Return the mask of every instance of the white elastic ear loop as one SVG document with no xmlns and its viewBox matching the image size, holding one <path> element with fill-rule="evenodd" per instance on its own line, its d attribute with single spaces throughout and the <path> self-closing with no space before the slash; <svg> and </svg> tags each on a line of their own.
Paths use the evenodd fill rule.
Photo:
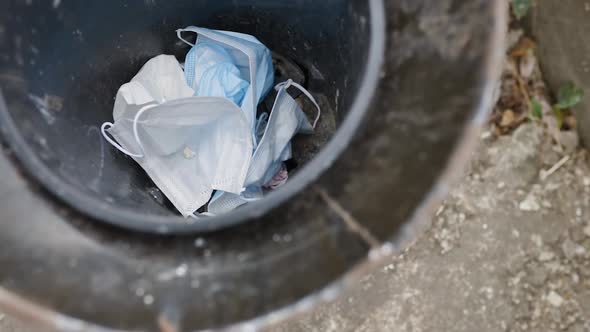
<svg viewBox="0 0 590 332">
<path fill-rule="evenodd" d="M 106 132 L 108 126 L 109 128 L 113 126 L 113 123 L 107 122 L 106 122 L 102 124 L 101 128 L 101 132 L 103 136 L 112 146 L 116 148 L 123 153 L 131 157 L 142 158 L 143 156 L 144 155 L 135 154 L 128 151 L 121 146 L 116 142 L 109 137 Z"/>
<path fill-rule="evenodd" d="M 268 113 L 264 112 L 259 117 L 256 123 L 255 129 L 255 133 L 258 133 L 259 130 L 261 125 L 266 121 L 269 119 Z"/>
<path fill-rule="evenodd" d="M 188 42 L 187 40 L 182 37 L 182 33 L 189 30 L 181 29 L 177 29 L 179 30 L 176 30 L 178 38 L 185 43 L 192 47 L 196 46 L 195 45 L 195 44 Z"/>
<path fill-rule="evenodd" d="M 158 105 L 147 105 L 140 109 L 140 110 L 136 115 L 134 119 L 133 128 L 134 135 L 135 139 L 141 150 L 142 154 L 135 154 L 130 152 L 125 149 L 120 145 L 109 137 L 106 132 L 107 129 L 113 126 L 113 123 L 109 122 L 103 123 L 101 127 L 101 132 L 104 138 L 113 146 L 123 153 L 131 157 L 139 158 L 143 158 L 145 154 L 144 149 L 138 134 L 137 123 L 140 116 L 147 110 Z"/>
<path fill-rule="evenodd" d="M 314 105 L 317 109 L 317 115 L 312 126 L 315 130 L 315 128 L 321 116 L 321 109 L 319 105 L 311 94 L 304 87 L 290 79 L 286 81 L 278 84 L 277 84 L 275 88 L 278 91 L 282 89 L 288 90 L 287 89 L 291 86 L 293 86 L 299 90 L 307 96 L 308 98 Z"/>
</svg>

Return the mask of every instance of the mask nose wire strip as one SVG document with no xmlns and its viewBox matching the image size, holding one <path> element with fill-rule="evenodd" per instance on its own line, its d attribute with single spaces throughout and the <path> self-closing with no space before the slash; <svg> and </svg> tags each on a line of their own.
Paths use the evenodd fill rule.
<svg viewBox="0 0 590 332">
<path fill-rule="evenodd" d="M 277 84 L 275 88 L 277 91 L 281 89 L 285 89 L 286 90 L 291 86 L 295 87 L 307 96 L 317 109 L 317 115 L 313 123 L 312 128 L 313 126 L 314 130 L 321 116 L 321 109 L 319 105 L 315 99 L 304 87 L 290 79 L 286 81 L 278 84 Z"/>
<path fill-rule="evenodd" d="M 189 42 L 185 39 L 182 37 L 182 33 L 188 30 L 183 29 L 179 29 L 176 31 L 179 39 L 188 45 L 194 48 L 195 44 Z"/>
</svg>

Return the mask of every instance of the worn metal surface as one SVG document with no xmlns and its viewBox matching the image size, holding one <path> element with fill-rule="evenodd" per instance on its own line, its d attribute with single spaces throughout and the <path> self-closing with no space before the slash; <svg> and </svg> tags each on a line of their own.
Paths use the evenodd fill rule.
<svg viewBox="0 0 590 332">
<path fill-rule="evenodd" d="M 404 244 L 427 219 L 431 206 L 445 193 L 467 159 L 474 137 L 487 112 L 503 49 L 504 1 L 408 1 L 386 2 L 387 35 L 385 60 L 377 93 L 367 114 L 354 113 L 343 121 L 342 128 L 353 126 L 362 117 L 363 122 L 350 146 L 315 183 L 272 211 L 245 224 L 212 234 L 167 237 L 143 235 L 101 225 L 70 209 L 21 173 L 11 150 L 5 150 L 0 160 L 1 187 L 0 214 L 0 285 L 10 293 L 0 292 L 0 304 L 8 313 L 19 313 L 49 328 L 67 328 L 73 331 L 91 330 L 95 328 L 10 298 L 12 292 L 67 316 L 110 328 L 172 331 L 230 327 L 244 330 L 273 322 L 307 308 L 317 301 L 333 298 L 365 269 Z M 337 140 L 329 143 L 333 148 L 343 144 Z"/>
</svg>

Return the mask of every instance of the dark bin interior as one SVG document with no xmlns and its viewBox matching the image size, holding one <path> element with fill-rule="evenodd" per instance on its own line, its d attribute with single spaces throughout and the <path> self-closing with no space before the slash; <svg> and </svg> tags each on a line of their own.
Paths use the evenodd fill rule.
<svg viewBox="0 0 590 332">
<path fill-rule="evenodd" d="M 87 2 L 83 1 L 23 1 L 10 0 L 0 5 L 3 25 L 0 30 L 0 71 L 3 81 L 3 91 L 8 113 L 3 115 L 16 125 L 13 134 L 21 135 L 30 151 L 20 155 L 29 169 L 48 189 L 79 210 L 95 218 L 116 224 L 141 229 L 154 229 L 153 224 L 167 224 L 184 222 L 140 167 L 136 163 L 113 148 L 102 139 L 99 130 L 100 123 L 111 120 L 114 97 L 119 87 L 130 80 L 148 59 L 159 54 L 175 54 L 181 63 L 189 47 L 177 39 L 175 30 L 190 25 L 242 32 L 254 35 L 271 49 L 280 63 L 275 68 L 291 73 L 288 66 L 296 66 L 304 86 L 313 93 L 322 107 L 322 118 L 314 136 L 298 138 L 293 145 L 299 172 L 330 138 L 354 101 L 364 75 L 368 51 L 370 19 L 367 2 L 339 0 L 313 1 L 220 0 Z M 305 109 L 314 112 L 309 104 L 304 103 Z"/>
</svg>

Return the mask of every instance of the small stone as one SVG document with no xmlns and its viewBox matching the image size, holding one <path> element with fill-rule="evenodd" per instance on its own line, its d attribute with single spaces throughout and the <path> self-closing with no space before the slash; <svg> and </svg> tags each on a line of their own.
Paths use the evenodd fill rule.
<svg viewBox="0 0 590 332">
<path fill-rule="evenodd" d="M 583 181 L 584 186 L 589 187 L 590 187 L 590 177 L 585 177 L 584 176 Z"/>
<path fill-rule="evenodd" d="M 583 214 L 582 210 L 581 208 L 577 208 L 575 214 L 576 212 L 576 216 L 579 218 L 581 218 Z"/>
<path fill-rule="evenodd" d="M 441 205 L 436 212 L 435 215 L 436 216 L 438 217 L 443 211 L 444 213 L 445 206 L 443 205 Z"/>
<path fill-rule="evenodd" d="M 552 252 L 546 251 L 542 252 L 541 252 L 538 258 L 540 262 L 546 262 L 552 260 L 555 256 Z"/>
<path fill-rule="evenodd" d="M 580 141 L 577 131 L 572 130 L 570 131 L 560 131 L 559 140 L 561 144 L 564 149 L 564 153 L 569 155 L 570 154 L 574 153 L 577 149 L 579 145 L 579 141 Z"/>
<path fill-rule="evenodd" d="M 546 299 L 551 305 L 555 307 L 559 307 L 563 304 L 564 300 L 560 295 L 553 291 L 552 291 L 547 295 Z"/>
<path fill-rule="evenodd" d="M 491 132 L 486 130 L 486 131 L 483 132 L 480 137 L 482 141 L 483 140 L 486 140 L 492 137 L 492 133 Z"/>
<path fill-rule="evenodd" d="M 590 237 L 590 224 L 588 224 L 583 230 L 584 234 L 588 237 Z"/>
<path fill-rule="evenodd" d="M 149 295 L 144 296 L 143 300 L 145 305 L 149 305 L 148 306 L 154 303 L 154 298 L 153 296 L 148 294 Z"/>
<path fill-rule="evenodd" d="M 518 230 L 514 229 L 513 228 L 512 233 L 513 237 L 518 238 L 520 237 L 520 232 Z"/>
<path fill-rule="evenodd" d="M 532 285 L 538 287 L 543 285 L 547 279 L 548 275 L 548 272 L 543 267 L 536 264 L 534 264 L 529 268 L 527 278 L 526 276 L 526 281 Z"/>
<path fill-rule="evenodd" d="M 519 208 L 523 211 L 528 211 L 530 212 L 539 211 L 541 207 L 536 198 L 531 194 L 530 194 L 519 204 Z"/>
<path fill-rule="evenodd" d="M 577 249 L 578 245 L 571 240 L 570 239 L 566 239 L 562 244 L 561 248 L 563 252 L 565 257 L 570 260 L 572 260 L 577 254 Z"/>
</svg>

